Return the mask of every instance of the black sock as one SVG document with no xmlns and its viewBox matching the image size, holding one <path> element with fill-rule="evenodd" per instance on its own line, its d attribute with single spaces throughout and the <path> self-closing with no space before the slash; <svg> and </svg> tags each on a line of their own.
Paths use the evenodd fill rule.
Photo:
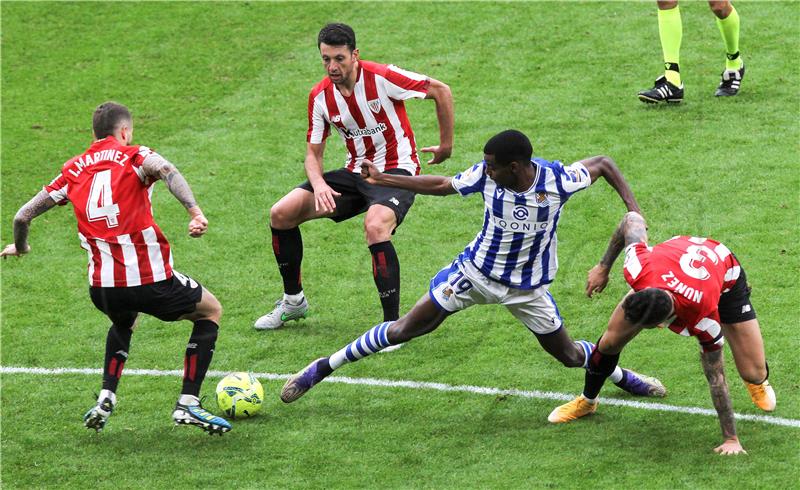
<svg viewBox="0 0 800 490">
<path fill-rule="evenodd" d="M 184 363 L 184 372 L 182 393 L 199 397 L 200 389 L 212 359 L 218 332 L 218 325 L 214 322 L 210 320 L 199 320 L 194 322 L 193 330 L 187 346 Z"/>
<path fill-rule="evenodd" d="M 112 392 L 116 392 L 120 377 L 125 363 L 128 357 L 128 353 L 132 334 L 132 330 L 128 327 L 119 327 L 112 324 L 107 335 L 103 380 L 102 388 Z"/>
<path fill-rule="evenodd" d="M 585 383 L 583 393 L 585 398 L 593 399 L 597 397 L 607 377 L 613 373 L 619 361 L 620 354 L 602 354 L 596 346 L 590 358 L 589 363 L 585 375 Z M 598 346 L 600 342 L 598 339 Z"/>
<path fill-rule="evenodd" d="M 273 249 L 281 276 L 283 280 L 285 294 L 297 294 L 302 291 L 301 280 L 301 266 L 303 255 L 303 246 L 301 234 L 298 226 L 288 230 L 279 230 L 271 227 Z"/>
<path fill-rule="evenodd" d="M 374 279 L 380 298 L 384 315 L 384 321 L 393 321 L 399 319 L 400 285 L 400 264 L 395 250 L 390 240 L 368 246 L 372 256 L 373 272 Z"/>
</svg>

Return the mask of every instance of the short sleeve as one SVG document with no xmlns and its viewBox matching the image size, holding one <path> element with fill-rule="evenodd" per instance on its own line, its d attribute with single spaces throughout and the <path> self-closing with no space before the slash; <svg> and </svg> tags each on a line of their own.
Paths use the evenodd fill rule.
<svg viewBox="0 0 800 490">
<path fill-rule="evenodd" d="M 589 172 L 581 162 L 576 162 L 568 166 L 564 166 L 559 162 L 555 162 L 556 177 L 559 181 L 559 190 L 567 197 L 577 192 L 587 188 L 591 185 L 591 178 Z"/>
<path fill-rule="evenodd" d="M 59 174 L 47 185 L 43 188 L 58 205 L 66 205 L 69 201 L 67 193 L 68 191 L 68 183 L 63 174 Z"/>
<path fill-rule="evenodd" d="M 486 178 L 485 169 L 485 163 L 482 161 L 459 173 L 451 179 L 451 184 L 453 187 L 460 195 L 465 196 L 477 192 L 482 191 L 485 185 Z"/>
<path fill-rule="evenodd" d="M 425 98 L 430 84 L 430 80 L 427 76 L 401 69 L 393 65 L 388 65 L 385 74 L 385 89 L 389 97 L 396 100 L 405 100 L 413 98 Z"/>
<path fill-rule="evenodd" d="M 313 91 L 309 94 L 308 107 L 308 120 L 307 143 L 320 144 L 329 136 L 330 126 L 327 120 L 325 120 L 322 108 L 316 102 L 317 97 Z"/>
<path fill-rule="evenodd" d="M 635 286 L 643 270 L 644 266 L 643 261 L 649 251 L 646 243 L 642 242 L 636 242 L 628 245 L 625 249 L 625 255 L 623 269 L 623 273 L 626 280 L 631 287 Z"/>
<path fill-rule="evenodd" d="M 717 311 L 712 316 L 701 319 L 691 330 L 693 335 L 697 337 L 700 347 L 703 352 L 712 352 L 722 349 L 724 345 L 724 337 L 722 333 Z"/>
</svg>

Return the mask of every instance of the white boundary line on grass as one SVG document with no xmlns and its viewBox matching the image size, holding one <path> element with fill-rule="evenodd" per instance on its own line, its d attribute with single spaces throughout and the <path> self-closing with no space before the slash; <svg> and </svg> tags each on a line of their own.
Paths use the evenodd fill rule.
<svg viewBox="0 0 800 490">
<path fill-rule="evenodd" d="M 455 392 L 497 396 L 516 396 L 524 398 L 568 401 L 573 399 L 574 395 L 534 390 L 521 390 L 462 385 L 450 385 L 442 383 L 422 382 L 404 380 L 396 381 L 368 378 L 357 378 L 330 376 L 324 382 L 384 387 L 432 390 L 444 392 Z M 647 410 L 710 416 L 716 416 L 716 410 L 694 407 L 678 406 L 658 403 L 603 398 L 602 402 L 606 405 L 619 406 Z M 70 374 L 101 375 L 103 370 L 92 368 L 41 368 L 0 366 L 0 374 L 20 374 L 51 375 Z M 800 428 L 800 420 L 763 415 L 736 414 L 735 419 L 764 423 L 781 426 Z M 126 369 L 125 375 L 154 376 L 183 376 L 183 370 Z M 252 373 L 258 378 L 270 380 L 286 380 L 292 375 L 269 373 Z M 220 378 L 229 373 L 220 371 L 209 371 L 207 377 Z"/>
</svg>

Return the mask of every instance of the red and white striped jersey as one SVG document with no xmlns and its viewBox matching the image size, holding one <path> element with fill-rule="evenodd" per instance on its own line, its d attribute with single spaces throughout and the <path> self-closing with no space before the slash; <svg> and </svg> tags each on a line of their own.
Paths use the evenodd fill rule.
<svg viewBox="0 0 800 490">
<path fill-rule="evenodd" d="M 86 152 L 67 161 L 58 176 L 43 189 L 61 206 L 71 201 L 77 221 L 81 245 L 88 253 L 88 274 L 90 285 L 98 287 L 125 287 L 149 284 L 172 277 L 172 256 L 169 243 L 153 219 L 151 202 L 152 184 L 142 170 L 142 162 L 154 152 L 145 146 L 123 146 L 112 136 L 94 142 Z"/>
<path fill-rule="evenodd" d="M 642 242 L 629 245 L 626 250 L 624 269 L 625 279 L 635 291 L 653 287 L 671 292 L 674 300 L 676 318 L 669 326 L 670 330 L 685 336 L 696 336 L 705 351 L 719 350 L 723 344 L 718 308 L 720 296 L 734 285 L 741 271 L 738 261 L 726 246 L 712 239 L 686 236 L 679 236 L 650 248 Z"/>
<path fill-rule="evenodd" d="M 348 150 L 348 157 L 344 167 L 357 174 L 364 159 L 370 159 L 380 171 L 399 167 L 415 175 L 419 174 L 420 166 L 414 136 L 403 101 L 412 98 L 422 98 L 426 96 L 430 81 L 426 76 L 404 70 L 392 65 L 386 65 L 365 61 L 359 61 L 357 80 L 351 95 L 345 98 L 327 76 L 310 91 L 308 107 L 308 126 L 307 141 L 314 144 L 322 143 L 327 137 L 332 124 L 342 137 Z"/>
</svg>

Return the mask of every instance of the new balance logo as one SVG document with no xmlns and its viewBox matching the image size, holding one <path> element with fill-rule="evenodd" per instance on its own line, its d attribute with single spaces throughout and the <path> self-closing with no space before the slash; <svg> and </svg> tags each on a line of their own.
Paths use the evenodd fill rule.
<svg viewBox="0 0 800 490">
<path fill-rule="evenodd" d="M 743 305 L 742 308 L 741 314 L 747 313 L 751 311 L 751 306 L 749 305 Z"/>
<path fill-rule="evenodd" d="M 400 206 L 398 205 L 400 204 L 398 199 L 394 197 L 393 197 L 388 200 L 396 206 Z"/>
</svg>

